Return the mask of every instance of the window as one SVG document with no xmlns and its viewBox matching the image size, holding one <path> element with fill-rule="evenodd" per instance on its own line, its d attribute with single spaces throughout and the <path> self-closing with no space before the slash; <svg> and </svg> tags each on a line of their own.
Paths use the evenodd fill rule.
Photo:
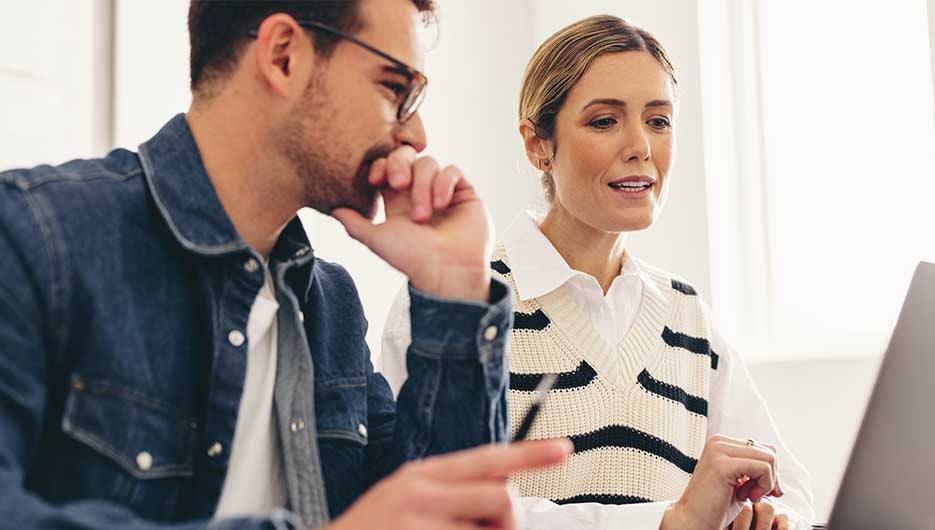
<svg viewBox="0 0 935 530">
<path fill-rule="evenodd" d="M 751 357 L 783 358 L 877 354 L 883 351 L 917 261 L 935 261 L 935 136 L 929 32 L 925 0 L 895 2 L 842 2 L 803 0 L 726 1 L 702 14 L 702 46 L 710 71 L 704 83 L 707 169 L 710 192 L 714 302 L 719 313 L 726 314 L 730 333 Z"/>
</svg>

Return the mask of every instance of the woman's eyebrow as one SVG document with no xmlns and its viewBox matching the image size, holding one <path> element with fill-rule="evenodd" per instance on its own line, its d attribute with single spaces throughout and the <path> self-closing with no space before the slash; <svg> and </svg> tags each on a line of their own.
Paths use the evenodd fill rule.
<svg viewBox="0 0 935 530">
<path fill-rule="evenodd" d="M 582 112 L 592 106 L 601 104 L 621 107 L 625 108 L 627 105 L 625 101 L 618 98 L 596 98 L 587 103 L 581 110 Z M 645 107 L 651 108 L 652 107 L 666 107 L 670 109 L 673 108 L 672 102 L 665 99 L 656 99 L 646 103 Z"/>
</svg>

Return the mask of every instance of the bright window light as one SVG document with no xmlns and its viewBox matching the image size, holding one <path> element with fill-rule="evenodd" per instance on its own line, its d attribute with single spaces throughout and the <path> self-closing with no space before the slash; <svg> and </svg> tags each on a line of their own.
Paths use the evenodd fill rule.
<svg viewBox="0 0 935 530">
<path fill-rule="evenodd" d="M 935 261 L 935 134 L 928 30 L 925 0 L 850 2 L 784 0 L 759 2 L 759 61 L 766 251 L 769 263 L 768 286 L 769 336 L 753 341 L 761 355 L 788 357 L 878 354 L 883 351 L 917 261 Z"/>
</svg>

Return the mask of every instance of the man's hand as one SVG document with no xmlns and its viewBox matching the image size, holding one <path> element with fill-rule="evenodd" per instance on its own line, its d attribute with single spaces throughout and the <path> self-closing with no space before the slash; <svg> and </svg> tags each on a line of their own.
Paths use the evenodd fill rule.
<svg viewBox="0 0 935 530">
<path fill-rule="evenodd" d="M 401 530 L 427 529 L 440 530 L 470 529 L 483 527 L 511 530 L 516 528 L 506 478 L 513 473 L 560 463 L 573 449 L 568 439 L 517 443 L 510 445 L 491 445 L 409 463 L 373 487 L 330 526 L 327 530 L 352 530 L 386 528 Z"/>
<path fill-rule="evenodd" d="M 713 435 L 708 439 L 691 479 L 681 497 L 666 513 L 660 526 L 661 530 L 695 529 L 700 530 L 723 530 L 731 522 L 729 513 L 732 502 L 744 502 L 748 500 L 755 503 L 767 495 L 778 497 L 783 496 L 776 472 L 776 449 L 770 445 L 761 443 L 749 445 L 747 441 L 720 435 Z"/>
<path fill-rule="evenodd" d="M 370 185 L 380 189 L 385 204 L 386 221 L 378 226 L 353 210 L 342 208 L 333 211 L 332 215 L 342 223 L 350 236 L 364 244 L 388 263 L 408 276 L 414 288 L 436 296 L 477 301 L 488 301 L 490 280 L 489 259 L 492 249 L 492 224 L 483 204 L 472 186 L 455 166 L 441 167 L 430 157 L 417 158 L 415 148 L 405 146 L 394 151 L 386 159 L 379 159 L 372 164 L 368 179 Z"/>
<path fill-rule="evenodd" d="M 787 514 L 777 512 L 776 507 L 770 502 L 769 497 L 764 497 L 754 504 L 749 501 L 745 502 L 740 513 L 728 528 L 728 530 L 790 530 L 791 526 L 790 520 Z"/>
</svg>

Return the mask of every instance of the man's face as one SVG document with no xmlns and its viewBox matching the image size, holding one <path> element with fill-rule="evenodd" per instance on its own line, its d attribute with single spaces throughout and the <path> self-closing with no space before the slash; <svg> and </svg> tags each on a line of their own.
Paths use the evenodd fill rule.
<svg viewBox="0 0 935 530">
<path fill-rule="evenodd" d="M 368 184 L 367 178 L 371 164 L 401 145 L 409 144 L 421 151 L 427 142 L 420 117 L 417 113 L 403 126 L 397 122 L 397 112 L 401 98 L 401 91 L 410 81 L 387 60 L 351 42 L 339 40 L 331 56 L 321 64 L 306 92 L 278 131 L 278 145 L 284 146 L 284 155 L 293 164 L 305 190 L 305 204 L 325 214 L 338 207 L 350 207 L 371 218 L 376 210 L 376 190 Z M 357 7 L 362 28 L 353 36 L 418 70 L 423 67 L 418 35 L 421 17 L 411 0 L 360 0 Z"/>
</svg>

